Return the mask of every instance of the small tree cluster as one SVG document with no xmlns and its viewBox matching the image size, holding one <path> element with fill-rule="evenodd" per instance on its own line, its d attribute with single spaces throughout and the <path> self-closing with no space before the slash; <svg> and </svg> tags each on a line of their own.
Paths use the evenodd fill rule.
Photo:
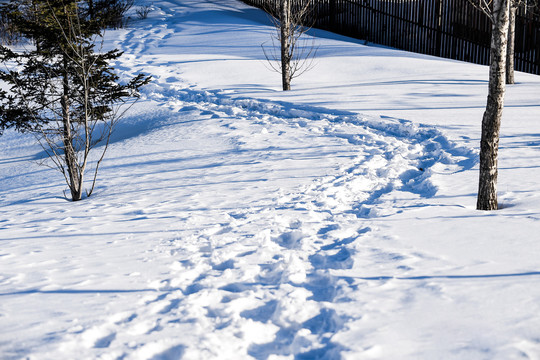
<svg viewBox="0 0 540 360">
<path fill-rule="evenodd" d="M 83 1 L 78 1 L 78 10 L 81 16 L 99 23 L 102 28 L 111 28 L 115 29 L 124 27 L 128 21 L 126 14 L 134 6 L 134 0 L 85 0 Z M 23 39 L 23 35 L 18 30 L 16 25 L 13 21 L 12 13 L 21 11 L 24 8 L 26 12 L 33 7 L 37 9 L 40 5 L 40 1 L 31 1 L 24 0 L 20 1 L 11 1 L 1 6 L 0 11 L 0 42 L 5 45 L 9 45 L 17 43 Z"/>
<path fill-rule="evenodd" d="M 505 66 L 506 66 L 505 76 L 506 80 L 506 84 L 514 84 L 515 81 L 514 76 L 515 40 L 516 16 L 518 8 L 523 8 L 525 13 L 529 13 L 538 14 L 540 11 L 540 4 L 539 0 L 510 0 L 508 3 L 508 21 L 507 42 Z M 493 1 L 479 0 L 469 0 L 469 2 L 482 11 L 493 21 L 494 19 L 493 15 L 494 3 Z"/>
<path fill-rule="evenodd" d="M 506 83 L 514 84 L 514 45 L 515 19 L 516 9 L 520 6 L 537 6 L 536 0 L 525 1 L 519 0 L 468 0 L 487 15 L 492 24 L 492 30 L 490 48 L 490 65 L 488 94 L 486 108 L 482 120 L 482 124 L 480 148 L 480 165 L 477 210 L 498 210 L 497 191 L 498 165 L 499 136 L 504 104 L 505 87 Z"/>
<path fill-rule="evenodd" d="M 94 190 L 98 169 L 107 149 L 112 132 L 117 122 L 128 105 L 139 97 L 138 89 L 149 81 L 149 77 L 140 74 L 122 85 L 109 63 L 120 56 L 121 52 L 115 50 L 102 53 L 96 51 L 97 40 L 102 36 L 103 22 L 85 16 L 79 0 L 18 0 L 8 3 L 10 20 L 24 37 L 34 44 L 27 49 L 17 51 L 6 46 L 0 46 L 0 60 L 6 67 L 0 71 L 0 78 L 9 88 L 0 92 L 0 135 L 7 127 L 22 131 L 32 132 L 47 153 L 54 167 L 62 173 L 70 190 L 72 201 L 80 200 L 83 196 L 85 175 L 91 163 L 91 150 L 102 147 L 94 159 L 92 181 L 87 196 Z"/>
</svg>

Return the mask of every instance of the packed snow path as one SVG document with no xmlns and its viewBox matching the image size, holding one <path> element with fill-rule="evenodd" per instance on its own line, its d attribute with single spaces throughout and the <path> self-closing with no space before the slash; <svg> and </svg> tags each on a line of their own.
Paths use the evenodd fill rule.
<svg viewBox="0 0 540 360">
<path fill-rule="evenodd" d="M 76 204 L 60 198 L 64 187 L 57 173 L 28 161 L 43 156 L 28 138 L 9 132 L 2 139 L 0 207 L 0 320 L 2 357 L 42 359 L 271 359 L 446 358 L 469 359 L 534 357 L 540 346 L 534 331 L 540 324 L 538 273 L 534 240 L 523 241 L 540 216 L 532 210 L 513 232 L 518 240 L 494 245 L 480 236 L 475 242 L 457 227 L 468 226 L 459 218 L 474 219 L 480 227 L 492 217 L 482 217 L 462 204 L 446 186 L 448 177 L 462 183 L 475 163 L 475 151 L 450 141 L 437 129 L 394 118 L 359 115 L 355 112 L 241 96 L 235 90 L 204 90 L 183 80 L 192 67 L 208 61 L 208 76 L 220 77 L 220 67 L 242 60 L 237 48 L 257 48 L 249 38 L 258 31 L 266 36 L 269 28 L 253 26 L 253 20 L 265 21 L 265 14 L 232 1 L 176 1 L 157 1 L 150 18 L 129 29 L 117 31 L 108 45 L 120 47 L 127 52 L 116 66 L 123 74 L 151 73 L 155 81 L 145 89 L 145 97 L 118 128 L 100 176 L 95 195 Z M 208 54 L 185 55 L 181 47 L 208 48 Z M 441 241 L 439 232 L 455 233 L 451 241 Z M 241 39 L 231 26 L 246 27 Z M 202 29 L 222 36 L 201 37 Z M 208 30 L 207 22 L 219 24 Z"/>
</svg>

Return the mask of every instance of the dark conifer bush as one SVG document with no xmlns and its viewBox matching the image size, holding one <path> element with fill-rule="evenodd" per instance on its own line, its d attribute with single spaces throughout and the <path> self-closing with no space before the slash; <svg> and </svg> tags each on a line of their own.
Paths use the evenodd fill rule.
<svg viewBox="0 0 540 360">
<path fill-rule="evenodd" d="M 124 83 L 120 83 L 118 77 L 109 63 L 122 55 L 120 51 L 99 52 L 96 45 L 101 37 L 104 25 L 99 17 L 91 18 L 82 11 L 81 2 L 72 0 L 13 0 L 1 7 L 22 36 L 33 44 L 24 50 L 15 50 L 7 46 L 0 46 L 0 61 L 5 65 L 0 72 L 0 78 L 7 86 L 7 90 L 0 90 L 0 134 L 8 128 L 34 133 L 55 167 L 63 174 L 74 201 L 82 199 L 85 173 L 92 168 L 93 178 L 87 196 L 91 194 L 94 188 L 98 169 L 107 148 L 112 131 L 128 105 L 132 104 L 139 96 L 139 88 L 151 80 L 142 74 Z M 97 156 L 91 157 L 91 151 L 100 146 Z"/>
</svg>

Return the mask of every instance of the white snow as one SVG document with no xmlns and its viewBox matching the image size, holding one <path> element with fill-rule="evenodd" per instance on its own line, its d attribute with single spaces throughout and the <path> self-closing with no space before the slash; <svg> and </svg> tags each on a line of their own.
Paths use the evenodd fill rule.
<svg viewBox="0 0 540 360">
<path fill-rule="evenodd" d="M 94 195 L 75 204 L 62 197 L 66 187 L 59 173 L 37 164 L 44 154 L 30 136 L 7 131 L 0 140 L 0 359 L 539 359 L 540 353 L 540 77 L 517 72 L 517 84 L 509 87 L 501 133 L 499 192 L 501 211 L 476 212 L 477 160 L 481 119 L 487 92 L 487 67 L 392 50 L 317 30 L 310 31 L 319 48 L 315 68 L 294 81 L 292 92 L 280 92 L 280 75 L 268 70 L 260 45 L 274 32 L 265 13 L 234 0 L 156 0 L 147 20 L 134 20 L 129 28 L 107 33 L 106 47 L 124 49 L 125 54 L 115 65 L 121 77 L 143 72 L 155 77 L 140 101 L 119 126 L 102 167 Z"/>
</svg>

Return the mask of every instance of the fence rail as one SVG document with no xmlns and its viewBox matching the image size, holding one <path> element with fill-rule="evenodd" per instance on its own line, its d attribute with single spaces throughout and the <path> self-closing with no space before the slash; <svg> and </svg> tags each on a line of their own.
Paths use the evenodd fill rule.
<svg viewBox="0 0 540 360">
<path fill-rule="evenodd" d="M 491 23 L 485 14 L 476 8 L 467 0 L 292 0 L 293 4 L 310 2 L 313 13 L 313 23 L 315 27 L 352 37 L 408 51 L 486 65 L 489 63 L 489 51 L 491 28 Z M 525 8 L 520 8 L 516 15 L 515 64 L 516 70 L 540 75 L 540 16 Z M 246 3 L 258 7 L 271 13 L 278 9 L 280 0 L 241 0 Z"/>
</svg>

